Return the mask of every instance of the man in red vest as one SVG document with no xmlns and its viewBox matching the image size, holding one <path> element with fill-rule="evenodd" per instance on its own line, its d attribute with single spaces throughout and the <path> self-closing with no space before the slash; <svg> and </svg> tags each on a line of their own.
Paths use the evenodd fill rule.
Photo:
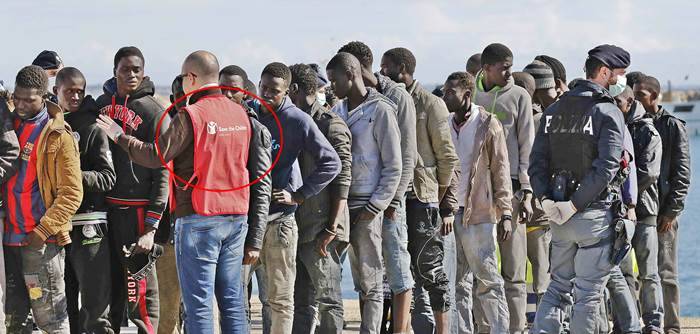
<svg viewBox="0 0 700 334">
<path fill-rule="evenodd" d="M 176 218 L 175 234 L 177 266 L 186 315 L 185 324 L 186 331 L 190 333 L 211 333 L 213 324 L 213 303 L 215 294 L 221 314 L 220 319 L 222 333 L 242 333 L 247 332 L 241 278 L 241 269 L 244 253 L 244 244 L 248 227 L 247 221 L 250 191 L 249 187 L 231 191 L 215 191 L 240 187 L 249 183 L 248 159 L 251 136 L 250 122 L 244 108 L 225 97 L 218 87 L 219 64 L 215 56 L 208 51 L 196 51 L 186 58 L 182 67 L 183 90 L 187 93 L 204 89 L 192 95 L 187 106 L 177 113 L 170 126 L 158 139 L 158 147 L 165 162 L 173 161 L 177 184 L 175 188 Z M 133 161 L 147 167 L 158 167 L 162 164 L 154 143 L 144 143 L 123 133 L 120 128 L 109 118 L 102 116 L 97 122 L 118 145 L 127 152 Z M 246 252 L 256 252 L 246 248 Z"/>
</svg>

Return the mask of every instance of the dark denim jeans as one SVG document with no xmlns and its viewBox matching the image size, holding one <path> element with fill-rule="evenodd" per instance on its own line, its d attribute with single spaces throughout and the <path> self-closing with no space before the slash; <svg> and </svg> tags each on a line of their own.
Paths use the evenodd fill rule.
<svg viewBox="0 0 700 334">
<path fill-rule="evenodd" d="M 175 235 L 177 266 L 185 312 L 185 328 L 188 333 L 213 333 L 213 312 L 214 294 L 219 307 L 221 333 L 247 333 L 247 324 L 245 310 L 243 285 L 241 279 L 244 244 L 248 227 L 246 215 L 209 216 L 191 215 L 177 219 Z"/>
</svg>

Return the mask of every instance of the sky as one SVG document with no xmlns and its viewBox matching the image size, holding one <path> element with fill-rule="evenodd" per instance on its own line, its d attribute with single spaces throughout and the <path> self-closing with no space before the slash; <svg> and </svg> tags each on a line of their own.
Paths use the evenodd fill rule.
<svg viewBox="0 0 700 334">
<path fill-rule="evenodd" d="M 668 79 L 675 85 L 700 85 L 700 46 L 698 42 L 700 1 L 634 1 L 630 0 L 588 1 L 527 0 L 513 1 L 413 1 L 349 1 L 246 1 L 120 0 L 83 1 L 75 0 L 49 1 L 1 0 L 0 25 L 3 29 L 0 51 L 0 78 L 10 87 L 18 70 L 31 62 L 43 49 L 56 50 L 67 65 L 79 68 L 86 75 L 89 85 L 99 85 L 112 75 L 114 53 L 121 46 L 134 45 L 141 49 L 146 57 L 145 71 L 158 85 L 168 86 L 179 72 L 182 61 L 192 51 L 203 49 L 216 54 L 222 66 L 236 64 L 245 69 L 256 84 L 262 69 L 269 62 L 280 61 L 287 64 L 316 62 L 324 65 L 342 45 L 354 40 L 363 41 L 373 49 L 376 70 L 384 50 L 400 46 L 410 49 L 417 58 L 416 79 L 425 83 L 442 83 L 451 72 L 464 70 L 466 59 L 492 42 L 500 42 L 510 47 L 514 54 L 514 71 L 520 70 L 541 53 L 552 56 L 564 62 L 569 80 L 583 75 L 583 66 L 588 50 L 600 44 L 616 44 L 630 51 L 632 64 L 629 70 L 639 70 L 657 77 L 665 85 Z"/>
</svg>

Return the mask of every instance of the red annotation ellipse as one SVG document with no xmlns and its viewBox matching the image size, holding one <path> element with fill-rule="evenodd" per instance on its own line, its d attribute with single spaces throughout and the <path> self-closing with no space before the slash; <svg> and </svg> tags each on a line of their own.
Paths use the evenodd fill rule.
<svg viewBox="0 0 700 334">
<path fill-rule="evenodd" d="M 240 190 L 248 187 L 259 182 L 268 175 L 278 162 L 280 158 L 282 150 L 284 146 L 284 142 L 282 126 L 276 113 L 267 102 L 262 99 L 255 94 L 246 90 L 237 87 L 221 86 L 211 86 L 198 89 L 184 95 L 173 102 L 165 111 L 158 122 L 155 135 L 155 146 L 157 153 L 162 165 L 168 170 L 175 179 L 186 185 L 186 188 L 191 188 L 204 191 L 219 192 L 230 192 Z M 279 141 L 280 148 L 271 165 L 263 174 L 254 180 L 244 185 L 227 189 L 212 189 L 193 184 L 176 174 L 173 169 L 165 161 L 158 144 L 158 139 L 160 135 L 161 127 L 164 118 L 168 115 L 170 110 L 193 94 L 212 89 L 231 90 L 241 92 L 259 101 L 272 115 L 278 127 L 280 142 Z"/>
</svg>

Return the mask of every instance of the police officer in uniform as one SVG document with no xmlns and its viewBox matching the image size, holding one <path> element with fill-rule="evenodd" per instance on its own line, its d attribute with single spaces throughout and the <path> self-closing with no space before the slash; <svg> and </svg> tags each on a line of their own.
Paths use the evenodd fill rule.
<svg viewBox="0 0 700 334">
<path fill-rule="evenodd" d="M 619 183 L 623 152 L 623 135 L 625 124 L 622 114 L 618 109 L 612 96 L 619 90 L 624 88 L 624 73 L 630 62 L 630 53 L 614 45 L 601 45 L 589 51 L 585 65 L 587 79 L 580 82 L 545 111 L 536 136 L 530 159 L 529 173 L 534 194 L 542 201 L 543 208 L 550 218 L 552 235 L 551 250 L 551 282 L 538 308 L 532 333 L 560 333 L 563 308 L 573 305 L 570 329 L 571 334 L 597 332 L 597 313 L 604 286 L 613 267 L 611 260 L 614 232 L 611 226 L 613 219 L 613 204 L 619 200 Z"/>
</svg>

